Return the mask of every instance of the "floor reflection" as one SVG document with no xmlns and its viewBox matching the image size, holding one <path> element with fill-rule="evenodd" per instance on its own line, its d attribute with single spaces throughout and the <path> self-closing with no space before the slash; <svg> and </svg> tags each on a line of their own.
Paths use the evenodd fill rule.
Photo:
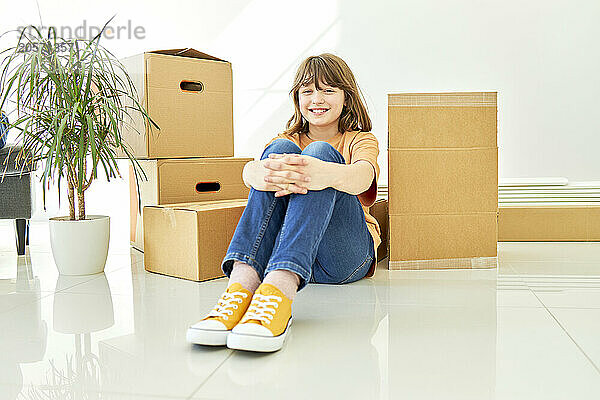
<svg viewBox="0 0 600 400">
<path fill-rule="evenodd" d="M 47 322 L 42 320 L 41 306 L 38 300 L 41 292 L 39 279 L 33 275 L 29 254 L 18 257 L 16 279 L 0 279 L 0 301 L 6 310 L 19 307 L 23 317 L 11 319 L 0 318 L 0 330 L 1 334 L 0 347 L 0 376 L 3 383 L 11 383 L 15 385 L 3 388 L 4 398 L 9 399 L 16 399 L 23 387 L 23 381 L 22 364 L 35 363 L 43 359 L 46 352 L 48 329 Z"/>
<path fill-rule="evenodd" d="M 200 301 L 194 296 L 188 298 L 172 289 L 173 279 L 141 270 L 132 280 L 133 292 L 133 315 L 135 332 L 124 335 L 116 335 L 98 342 L 100 361 L 107 373 L 103 382 L 103 391 L 112 393 L 107 395 L 109 399 L 122 398 L 113 393 L 127 393 L 133 392 L 157 396 L 168 396 L 175 392 L 187 398 L 232 352 L 224 347 L 195 349 L 185 339 L 186 327 L 205 310 L 213 305 L 214 299 Z M 176 283 L 188 283 L 197 293 L 203 287 L 194 282 L 184 281 L 176 281 Z M 168 284 L 156 284 L 157 278 Z"/>
<path fill-rule="evenodd" d="M 98 356 L 92 352 L 92 333 L 105 330 L 114 325 L 114 311 L 110 289 L 105 273 L 99 273 L 91 281 L 89 277 L 58 275 L 53 303 L 53 331 L 73 336 L 73 350 L 63 348 L 64 358 L 59 360 L 49 359 L 50 368 L 45 373 L 46 383 L 42 385 L 33 385 L 29 390 L 30 398 L 40 399 L 47 398 L 77 398 L 85 394 L 87 398 L 92 393 L 97 393 L 102 389 L 103 373 Z M 86 281 L 87 286 L 94 296 L 82 295 L 75 295 L 61 290 L 75 286 Z"/>
</svg>

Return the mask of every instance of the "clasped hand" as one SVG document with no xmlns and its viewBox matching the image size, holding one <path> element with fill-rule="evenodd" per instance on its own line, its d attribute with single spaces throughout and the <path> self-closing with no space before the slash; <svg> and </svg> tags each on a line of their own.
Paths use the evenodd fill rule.
<svg viewBox="0 0 600 400">
<path fill-rule="evenodd" d="M 328 172 L 329 163 L 311 156 L 299 154 L 285 154 L 270 153 L 268 159 L 263 160 L 265 171 L 264 181 L 275 187 L 276 192 L 274 197 L 281 197 L 292 193 L 305 194 L 310 190 L 321 190 L 330 186 L 330 176 Z"/>
</svg>

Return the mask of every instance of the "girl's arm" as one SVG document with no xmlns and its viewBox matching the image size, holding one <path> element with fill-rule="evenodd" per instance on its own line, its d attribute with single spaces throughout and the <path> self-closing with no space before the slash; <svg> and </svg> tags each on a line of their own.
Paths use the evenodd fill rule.
<svg viewBox="0 0 600 400">
<path fill-rule="evenodd" d="M 341 164 L 333 163 L 332 174 L 332 187 L 338 190 L 355 195 L 358 195 L 366 191 L 371 187 L 375 174 L 374 167 L 368 161 L 360 160 L 352 164 Z"/>
<path fill-rule="evenodd" d="M 305 164 L 298 170 L 305 176 L 309 177 L 311 181 L 300 184 L 310 190 L 320 190 L 331 187 L 341 191 L 355 195 L 361 194 L 370 188 L 375 177 L 375 173 L 374 168 L 371 163 L 365 160 L 359 160 L 349 165 L 325 161 L 306 155 L 296 155 L 297 158 L 306 160 Z M 295 180 L 276 176 L 266 176 L 271 182 L 284 184 Z M 285 156 L 278 154 L 271 154 L 269 159 L 283 160 Z M 282 191 L 282 195 L 289 194 L 289 191 Z M 294 158 L 288 157 L 288 161 Z M 279 167 L 282 169 L 288 169 L 284 167 Z"/>
</svg>

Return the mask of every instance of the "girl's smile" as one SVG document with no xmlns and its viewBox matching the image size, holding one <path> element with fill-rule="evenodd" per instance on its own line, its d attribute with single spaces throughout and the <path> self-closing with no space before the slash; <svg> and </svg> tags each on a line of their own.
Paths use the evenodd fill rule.
<svg viewBox="0 0 600 400">
<path fill-rule="evenodd" d="M 314 114 L 318 116 L 325 114 L 329 109 L 325 108 L 309 108 L 310 111 Z"/>
</svg>

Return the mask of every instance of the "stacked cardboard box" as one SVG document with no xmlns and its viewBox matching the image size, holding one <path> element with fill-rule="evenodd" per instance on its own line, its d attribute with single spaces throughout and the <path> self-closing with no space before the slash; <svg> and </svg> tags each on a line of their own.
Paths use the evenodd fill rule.
<svg viewBox="0 0 600 400">
<path fill-rule="evenodd" d="M 126 58 L 122 60 L 138 92 L 141 102 L 161 130 L 144 123 L 141 114 L 134 114 L 123 128 L 123 134 L 134 156 L 138 158 L 146 158 L 233 157 L 233 141 L 232 68 L 229 62 L 192 49 L 165 50 L 152 51 Z"/>
<path fill-rule="evenodd" d="M 379 225 L 381 233 L 380 237 L 382 241 L 377 249 L 377 260 L 382 260 L 388 256 L 389 239 L 388 226 L 388 221 L 389 217 L 388 212 L 388 203 L 387 194 L 384 196 L 378 194 L 376 201 L 369 209 L 370 214 L 376 219 Z"/>
<path fill-rule="evenodd" d="M 207 158 L 173 159 L 137 160 L 146 175 L 147 180 L 140 180 L 139 192 L 141 196 L 141 210 L 139 206 L 137 192 L 132 167 L 130 167 L 130 230 L 132 247 L 144 252 L 143 209 L 147 206 L 247 198 L 249 190 L 244 184 L 242 178 L 243 166 L 253 158 L 232 158 Z"/>
<path fill-rule="evenodd" d="M 497 157 L 497 107 L 495 92 L 475 93 L 389 94 L 389 135 L 388 139 L 389 193 L 390 269 L 464 268 L 496 267 L 498 198 Z"/>
<path fill-rule="evenodd" d="M 147 250 L 144 255 L 145 269 L 149 271 L 196 281 L 202 281 L 223 276 L 221 269 L 221 263 L 246 205 L 248 199 L 238 199 L 180 204 L 148 206 L 144 208 L 144 238 Z"/>
<path fill-rule="evenodd" d="M 160 129 L 144 123 L 141 115 L 137 115 L 123 126 L 122 130 L 125 141 L 147 178 L 135 183 L 133 165 L 130 169 L 131 242 L 133 247 L 145 252 L 145 266 L 147 270 L 188 279 L 203 280 L 223 276 L 219 268 L 213 268 L 217 253 L 223 256 L 239 219 L 249 192 L 242 179 L 243 167 L 253 158 L 235 158 L 233 138 L 232 70 L 229 62 L 192 49 L 175 49 L 148 52 L 122 60 L 137 89 L 141 102 Z M 210 217 L 191 225 L 186 218 L 179 218 L 180 211 Z M 211 218 L 216 216 L 224 217 L 218 223 Z M 201 251 L 201 247 L 211 247 L 208 253 Z M 157 210 L 168 217 L 161 219 Z M 179 203 L 189 203 L 182 209 Z M 185 247 L 176 246 L 185 242 Z M 151 209 L 149 216 L 144 215 Z"/>
</svg>

